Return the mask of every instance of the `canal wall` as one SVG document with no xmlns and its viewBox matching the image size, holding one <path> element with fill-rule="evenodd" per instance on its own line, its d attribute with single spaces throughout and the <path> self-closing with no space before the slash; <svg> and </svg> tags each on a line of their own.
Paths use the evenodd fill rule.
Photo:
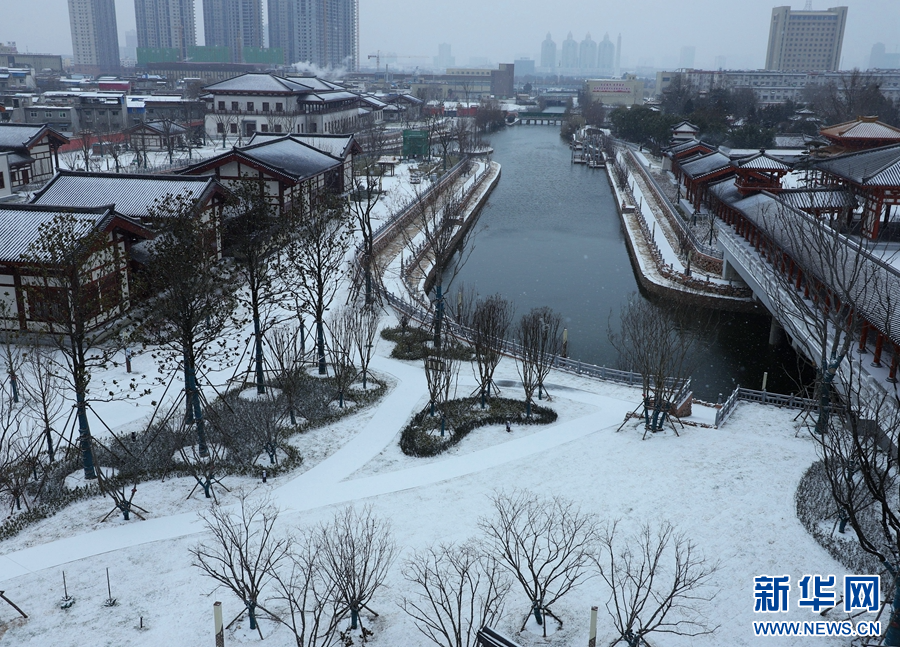
<svg viewBox="0 0 900 647">
<path fill-rule="evenodd" d="M 625 237 L 626 245 L 636 277 L 641 287 L 649 293 L 667 299 L 673 299 L 710 309 L 743 312 L 758 312 L 758 306 L 753 302 L 748 290 L 706 275 L 703 279 L 689 274 L 667 239 L 661 222 L 657 232 L 655 217 L 652 228 L 648 223 L 644 210 L 645 205 L 643 193 L 637 201 L 630 186 L 618 187 L 613 176 L 613 163 L 606 163 L 606 176 L 616 198 L 616 207 Z"/>
</svg>

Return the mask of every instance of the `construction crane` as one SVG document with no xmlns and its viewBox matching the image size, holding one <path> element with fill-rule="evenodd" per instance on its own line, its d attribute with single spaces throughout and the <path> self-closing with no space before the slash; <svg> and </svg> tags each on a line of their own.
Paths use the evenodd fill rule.
<svg viewBox="0 0 900 647">
<path fill-rule="evenodd" d="M 380 65 L 381 51 L 377 50 L 376 54 L 369 54 L 367 57 L 368 60 L 376 59 L 376 74 L 381 72 Z M 431 58 L 433 57 L 422 55 L 400 55 L 391 53 L 389 56 L 399 59 L 408 58 Z"/>
</svg>

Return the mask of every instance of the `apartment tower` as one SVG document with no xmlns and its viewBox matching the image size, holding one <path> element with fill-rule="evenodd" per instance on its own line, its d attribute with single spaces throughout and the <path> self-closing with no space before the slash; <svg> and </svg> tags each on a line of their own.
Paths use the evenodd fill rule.
<svg viewBox="0 0 900 647">
<path fill-rule="evenodd" d="M 242 48 L 262 48 L 264 43 L 263 33 L 262 0 L 203 0 L 204 33 L 206 46 L 229 47 L 232 62 L 238 63 L 242 62 Z"/>
<path fill-rule="evenodd" d="M 343 68 L 353 71 L 357 70 L 359 61 L 358 0 L 268 0 L 269 28 L 269 46 L 283 49 L 286 64 L 301 63 L 310 63 L 322 68 Z"/>
<path fill-rule="evenodd" d="M 180 59 L 185 60 L 188 54 L 188 48 L 196 45 L 196 37 L 193 0 L 135 0 L 135 13 L 138 43 L 138 48 L 163 48 L 176 50 Z"/>
<path fill-rule="evenodd" d="M 68 0 L 75 70 L 87 74 L 116 73 L 120 65 L 115 5 L 114 0 Z"/>
</svg>

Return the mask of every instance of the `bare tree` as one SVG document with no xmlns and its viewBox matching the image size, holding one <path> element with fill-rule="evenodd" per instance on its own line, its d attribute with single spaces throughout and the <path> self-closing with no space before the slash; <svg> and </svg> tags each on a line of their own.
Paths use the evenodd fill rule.
<svg viewBox="0 0 900 647">
<path fill-rule="evenodd" d="M 186 404 L 186 423 L 195 426 L 200 456 L 206 456 L 207 450 L 200 372 L 211 353 L 215 352 L 220 360 L 228 357 L 231 352 L 224 337 L 237 327 L 237 283 L 234 271 L 217 256 L 218 224 L 212 215 L 207 218 L 197 210 L 197 205 L 188 195 L 169 195 L 157 201 L 150 210 L 156 220 L 166 223 L 165 230 L 155 239 L 150 251 L 142 286 L 152 297 L 147 307 L 134 314 L 138 324 L 136 335 L 141 341 L 162 346 L 164 352 L 157 353 L 160 370 L 174 370 L 180 362 L 184 377 Z"/>
<path fill-rule="evenodd" d="M 277 535 L 274 528 L 279 512 L 267 499 L 252 499 L 251 495 L 244 493 L 239 497 L 238 508 L 234 511 L 219 507 L 213 507 L 200 514 L 208 532 L 212 534 L 212 539 L 198 544 L 190 550 L 193 557 L 193 565 L 200 569 L 202 573 L 235 594 L 243 604 L 248 615 L 251 630 L 256 630 L 262 635 L 257 623 L 257 609 L 265 610 L 261 603 L 279 565 L 285 558 L 289 549 L 289 541 Z"/>
<path fill-rule="evenodd" d="M 272 599 L 287 603 L 287 614 L 274 615 L 276 619 L 286 626 L 294 635 L 297 647 L 329 647 L 337 643 L 339 634 L 339 620 L 335 613 L 338 596 L 335 582 L 326 577 L 320 566 L 320 552 L 313 533 L 303 531 L 299 537 L 292 539 L 287 558 L 274 572 L 276 591 Z"/>
<path fill-rule="evenodd" d="M 295 325 L 290 325 L 273 328 L 270 337 L 271 356 L 275 367 L 277 385 L 281 388 L 286 401 L 292 426 L 297 426 L 296 412 L 299 405 L 301 381 L 305 351 L 303 340 L 303 322 Z"/>
<path fill-rule="evenodd" d="M 242 182 L 232 185 L 225 223 L 225 238 L 237 269 L 246 286 L 246 297 L 243 290 L 237 293 L 239 301 L 249 310 L 253 324 L 254 351 L 253 355 L 257 393 L 265 393 L 264 359 L 264 335 L 274 322 L 273 309 L 282 300 L 284 291 L 277 280 L 278 274 L 277 255 L 289 237 L 289 219 L 282 217 L 277 206 L 268 199 L 265 183 L 246 176 Z"/>
<path fill-rule="evenodd" d="M 900 646 L 900 494 L 900 477 L 898 473 L 900 458 L 900 402 L 896 388 L 879 391 L 862 369 L 863 358 L 857 356 L 842 367 L 841 378 L 834 386 L 842 406 L 828 418 L 823 433 L 813 433 L 824 468 L 823 472 L 840 520 L 839 532 L 844 533 L 848 523 L 860 548 L 886 568 L 893 590 L 890 618 L 884 640 L 885 645 Z"/>
<path fill-rule="evenodd" d="M 442 647 L 475 647 L 477 632 L 484 626 L 492 626 L 502 614 L 505 598 L 511 586 L 497 560 L 483 552 L 479 546 L 471 541 L 463 544 L 440 544 L 414 553 L 404 564 L 403 575 L 414 587 L 414 593 L 403 597 L 401 608 L 415 621 L 417 629 L 430 641 Z"/>
<path fill-rule="evenodd" d="M 618 350 L 621 367 L 641 373 L 643 385 L 643 406 L 646 431 L 657 432 L 663 430 L 667 416 L 671 414 L 675 404 L 674 399 L 688 377 L 693 364 L 694 352 L 701 342 L 698 332 L 700 326 L 690 327 L 690 321 L 697 310 L 681 303 L 653 304 L 635 293 L 620 314 L 620 332 L 609 331 L 610 343 Z"/>
<path fill-rule="evenodd" d="M 308 213 L 301 218 L 299 213 L 294 214 L 293 225 L 296 233 L 282 253 L 280 265 L 281 272 L 292 293 L 299 316 L 301 309 L 312 313 L 315 322 L 318 369 L 320 375 L 326 375 L 325 328 L 325 313 L 333 301 L 337 291 L 350 241 L 347 225 L 348 217 L 346 206 L 340 196 L 325 193 L 313 197 Z"/>
<path fill-rule="evenodd" d="M 360 625 L 360 613 L 364 609 L 377 616 L 369 605 L 377 592 L 381 589 L 396 555 L 396 547 L 389 522 L 377 517 L 369 505 L 360 511 L 350 506 L 337 512 L 331 521 L 320 525 L 315 532 L 315 540 L 319 551 L 320 567 L 330 583 L 334 586 L 336 596 L 335 615 L 339 620 L 350 616 L 350 630 L 356 630 Z"/>
<path fill-rule="evenodd" d="M 430 400 L 430 415 L 434 416 L 436 408 L 440 413 L 441 419 L 440 423 L 441 436 L 444 436 L 447 422 L 447 417 L 459 368 L 459 361 L 448 353 L 434 350 L 423 357 Z"/>
<path fill-rule="evenodd" d="M 373 305 L 375 298 L 375 286 L 380 286 L 381 282 L 375 257 L 373 216 L 382 196 L 382 183 L 381 176 L 374 173 L 373 165 L 367 161 L 363 173 L 354 173 L 353 186 L 350 199 L 350 211 L 362 237 L 361 246 L 361 252 L 365 300 L 366 305 Z"/>
<path fill-rule="evenodd" d="M 106 365 L 118 349 L 104 340 L 105 333 L 99 325 L 101 317 L 120 313 L 124 301 L 121 282 L 122 274 L 121 260 L 109 244 L 108 235 L 74 214 L 62 213 L 40 226 L 40 236 L 22 256 L 21 262 L 36 268 L 39 284 L 29 289 L 29 300 L 33 299 L 45 325 L 49 339 L 60 353 L 68 386 L 74 391 L 79 432 L 79 441 L 85 478 L 92 479 L 96 476 L 92 447 L 92 439 L 87 413 L 91 372 Z M 94 276 L 113 276 L 112 282 L 94 280 Z"/>
<path fill-rule="evenodd" d="M 355 320 L 352 339 L 359 363 L 363 389 L 367 388 L 367 379 L 371 360 L 374 354 L 380 317 L 378 312 L 374 306 L 364 306 L 355 310 Z"/>
<path fill-rule="evenodd" d="M 60 431 L 54 429 L 65 405 L 62 395 L 65 385 L 65 379 L 62 373 L 62 368 L 56 362 L 55 355 L 49 347 L 33 343 L 24 354 L 24 373 L 21 385 L 25 398 L 25 405 L 38 420 L 43 430 L 49 463 L 55 460 L 55 446 L 53 434 Z"/>
<path fill-rule="evenodd" d="M 215 443 L 205 445 L 205 451 L 201 452 L 200 446 L 191 444 L 187 438 L 183 438 L 179 451 L 182 462 L 188 472 L 195 479 L 195 484 L 191 491 L 186 498 L 190 499 L 199 486 L 202 490 L 206 498 L 211 498 L 217 503 L 219 503 L 213 486 L 217 484 L 225 490 L 230 491 L 221 482 L 223 471 L 222 467 L 225 457 L 226 450 L 221 444 Z"/>
<path fill-rule="evenodd" d="M 666 521 L 654 527 L 645 524 L 634 536 L 622 538 L 617 534 L 618 522 L 613 522 L 601 535 L 601 547 L 595 561 L 599 574 L 611 591 L 606 607 L 618 635 L 611 645 L 623 642 L 630 647 L 649 646 L 647 638 L 651 633 L 696 636 L 713 633 L 717 627 L 709 625 L 701 613 L 703 604 L 712 600 L 716 593 L 711 581 L 718 568 L 718 563 L 709 561 L 700 554 L 693 542 Z"/>
<path fill-rule="evenodd" d="M 40 436 L 33 433 L 26 417 L 22 415 L 21 406 L 16 405 L 3 397 L 0 401 L 0 493 L 8 497 L 10 504 L 10 514 L 13 510 L 21 511 L 23 502 L 27 510 L 31 509 L 27 492 L 29 482 L 36 477 L 36 470 L 39 463 L 39 450 Z"/>
<path fill-rule="evenodd" d="M 546 637 L 545 616 L 553 617 L 562 625 L 562 621 L 551 611 L 551 606 L 591 576 L 589 569 L 598 536 L 597 520 L 593 514 L 583 511 L 573 502 L 562 497 L 545 497 L 523 490 L 515 490 L 509 493 L 498 492 L 492 498 L 495 511 L 493 517 L 479 520 L 489 554 L 496 555 L 520 585 L 528 599 L 537 624 L 542 626 Z M 528 613 L 522 626 L 523 630 L 528 619 Z"/>
<path fill-rule="evenodd" d="M 561 316 L 547 306 L 533 309 L 522 317 L 516 329 L 516 335 L 521 348 L 521 355 L 517 356 L 517 368 L 525 390 L 526 402 L 526 413 L 530 418 L 534 392 L 537 390 L 541 399 L 544 388 L 544 383 L 556 358 L 561 353 L 562 343 L 560 332 Z"/>
<path fill-rule="evenodd" d="M 339 407 L 343 408 L 345 393 L 357 376 L 357 370 L 353 361 L 354 357 L 354 338 L 358 321 L 354 311 L 351 307 L 343 307 L 335 312 L 330 321 L 331 342 L 329 346 L 329 353 L 335 382 L 338 388 Z"/>
<path fill-rule="evenodd" d="M 503 348 L 513 319 L 513 307 L 511 303 L 498 294 L 476 301 L 469 326 L 472 332 L 472 342 L 477 370 L 482 409 L 484 407 L 486 398 L 490 397 L 492 385 L 497 390 L 493 377 L 495 370 L 501 359 Z"/>
<path fill-rule="evenodd" d="M 836 214 L 830 222 L 818 219 L 785 206 L 774 205 L 764 215 L 762 223 L 767 235 L 761 236 L 760 253 L 769 259 L 775 271 L 764 277 L 777 319 L 794 324 L 794 337 L 805 346 L 817 369 L 816 387 L 819 404 L 815 429 L 822 434 L 827 428 L 839 372 L 856 339 L 863 337 L 863 312 L 872 319 L 889 321 L 896 304 L 889 286 L 893 280 L 871 256 L 871 242 L 851 240 L 840 232 L 849 214 Z"/>
<path fill-rule="evenodd" d="M 426 194 L 417 192 L 413 210 L 415 227 L 419 233 L 418 237 L 407 236 L 407 243 L 413 262 L 413 270 L 418 272 L 412 278 L 416 281 L 432 281 L 435 294 L 434 301 L 434 344 L 436 349 L 440 350 L 443 343 L 444 295 L 443 289 L 444 281 L 453 278 L 444 276 L 452 265 L 455 274 L 463 266 L 464 259 L 458 260 L 454 266 L 452 262 L 454 253 L 457 247 L 465 248 L 465 241 L 457 240 L 457 227 L 464 214 L 465 202 L 462 195 L 453 186 Z M 432 262 L 426 271 L 426 264 L 422 262 L 427 255 Z"/>
</svg>

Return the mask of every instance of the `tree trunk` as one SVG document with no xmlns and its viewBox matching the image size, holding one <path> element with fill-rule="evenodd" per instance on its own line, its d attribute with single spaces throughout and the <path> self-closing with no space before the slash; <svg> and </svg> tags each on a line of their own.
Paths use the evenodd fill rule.
<svg viewBox="0 0 900 647">
<path fill-rule="evenodd" d="M 77 388 L 76 399 L 77 414 L 79 425 L 79 442 L 82 454 L 83 466 L 85 479 L 91 480 L 97 478 L 96 474 L 92 449 L 90 428 L 86 413 L 86 406 L 84 388 L 80 386 Z"/>
<path fill-rule="evenodd" d="M 441 351 L 442 339 L 443 301 L 442 286 L 439 282 L 435 287 L 436 291 L 435 326 L 434 331 L 434 346 L 437 351 Z M 435 276 L 439 276 L 436 268 Z"/>
<path fill-rule="evenodd" d="M 52 436 L 52 430 L 48 425 L 45 430 L 47 444 L 48 458 L 50 463 L 54 463 L 54 450 Z"/>
<path fill-rule="evenodd" d="M 894 593 L 888 627 L 884 640 L 884 645 L 888 647 L 895 647 L 900 646 L 900 578 L 895 577 L 894 588 Z"/>
<path fill-rule="evenodd" d="M 196 423 L 198 446 L 198 456 L 205 458 L 209 456 L 209 451 L 205 435 L 205 427 L 200 400 L 199 390 L 193 365 L 185 353 L 185 381 L 187 404 L 187 412 L 186 423 Z"/>
<path fill-rule="evenodd" d="M 255 612 L 256 604 L 250 601 L 247 605 L 249 621 L 250 625 L 250 630 L 252 631 L 257 629 L 257 621 Z"/>
<path fill-rule="evenodd" d="M 261 325 L 258 304 L 254 303 L 254 312 L 253 316 L 254 322 L 255 352 L 255 366 L 257 393 L 261 395 L 265 393 L 265 388 L 263 366 L 263 347 L 261 329 Z"/>
<path fill-rule="evenodd" d="M 319 317 L 316 323 L 317 331 L 317 342 L 318 364 L 318 371 L 319 375 L 327 375 L 324 336 L 324 325 L 321 317 Z"/>
</svg>

